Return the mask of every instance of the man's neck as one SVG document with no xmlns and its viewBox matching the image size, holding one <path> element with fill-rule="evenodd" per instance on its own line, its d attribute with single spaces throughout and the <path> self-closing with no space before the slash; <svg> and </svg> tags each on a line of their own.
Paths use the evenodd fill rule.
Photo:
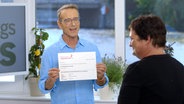
<svg viewBox="0 0 184 104">
<path fill-rule="evenodd" d="M 143 58 L 146 57 L 154 55 L 160 55 L 165 54 L 164 49 L 162 47 L 159 47 L 155 48 L 151 50 L 146 54 L 145 54 Z"/>
<path fill-rule="evenodd" d="M 63 34 L 62 37 L 63 39 L 67 44 L 69 46 L 72 48 L 75 48 L 78 41 L 78 36 L 76 37 L 71 37 L 67 35 Z"/>
</svg>

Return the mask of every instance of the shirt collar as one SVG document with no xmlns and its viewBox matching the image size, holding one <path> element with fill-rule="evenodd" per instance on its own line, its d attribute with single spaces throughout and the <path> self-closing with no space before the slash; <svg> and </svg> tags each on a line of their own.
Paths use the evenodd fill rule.
<svg viewBox="0 0 184 104">
<path fill-rule="evenodd" d="M 61 35 L 59 43 L 59 45 L 61 48 L 62 50 L 65 46 L 69 47 L 68 46 L 64 40 L 63 41 L 62 35 Z M 80 36 L 77 44 L 76 47 L 83 46 L 85 46 L 83 39 L 81 39 Z"/>
</svg>

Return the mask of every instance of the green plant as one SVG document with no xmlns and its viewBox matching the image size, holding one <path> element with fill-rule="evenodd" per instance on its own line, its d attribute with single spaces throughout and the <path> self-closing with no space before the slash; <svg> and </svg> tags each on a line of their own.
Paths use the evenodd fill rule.
<svg viewBox="0 0 184 104">
<path fill-rule="evenodd" d="M 172 46 L 172 45 L 176 43 L 174 41 L 173 43 L 166 45 L 165 50 L 164 48 L 165 53 L 171 55 L 169 56 L 173 56 L 174 50 Z"/>
<path fill-rule="evenodd" d="M 43 53 L 45 47 L 46 46 L 42 43 L 47 40 L 49 35 L 48 34 L 48 33 L 43 30 L 44 29 L 33 27 L 35 28 L 32 28 L 33 33 L 34 31 L 35 39 L 35 44 L 32 45 L 30 50 L 29 51 L 28 57 L 29 63 L 29 72 L 27 76 L 25 78 L 26 81 L 29 77 L 39 77 L 39 71 L 41 63 L 41 57 Z"/>
<path fill-rule="evenodd" d="M 115 89 L 120 87 L 123 79 L 123 75 L 127 67 L 127 66 L 124 62 L 121 57 L 116 58 L 115 56 L 114 56 L 110 58 L 109 56 L 105 55 L 102 60 L 103 60 L 104 64 L 106 64 L 107 69 L 106 72 L 107 75 L 109 79 L 109 88 L 113 91 L 115 91 Z"/>
</svg>

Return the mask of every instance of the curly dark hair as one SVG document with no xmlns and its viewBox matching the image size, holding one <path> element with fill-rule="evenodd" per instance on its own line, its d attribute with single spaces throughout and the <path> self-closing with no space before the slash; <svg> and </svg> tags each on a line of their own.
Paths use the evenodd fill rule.
<svg viewBox="0 0 184 104">
<path fill-rule="evenodd" d="M 150 15 L 142 15 L 138 17 L 131 21 L 130 25 L 129 26 L 129 30 L 131 29 L 135 31 L 136 35 L 138 35 L 140 39 L 147 40 L 149 36 L 152 40 L 153 38 L 153 43 L 152 41 L 153 46 L 164 47 L 165 47 L 166 41 L 166 31 L 167 33 L 165 25 L 161 19 L 160 17 L 159 19 L 159 17 L 152 14 L 148 14 Z"/>
</svg>

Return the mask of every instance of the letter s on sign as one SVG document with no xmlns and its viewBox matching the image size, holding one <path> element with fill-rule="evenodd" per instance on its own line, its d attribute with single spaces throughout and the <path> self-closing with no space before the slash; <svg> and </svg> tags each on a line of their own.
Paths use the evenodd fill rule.
<svg viewBox="0 0 184 104">
<path fill-rule="evenodd" d="M 4 42 L 0 48 L 0 51 L 2 55 L 9 58 L 9 60 L 5 60 L 5 59 L 0 60 L 0 64 L 4 66 L 9 66 L 14 64 L 16 60 L 16 55 L 12 52 L 6 49 L 8 48 L 12 49 L 13 48 L 16 46 L 12 43 L 8 42 L 5 43 Z"/>
</svg>

